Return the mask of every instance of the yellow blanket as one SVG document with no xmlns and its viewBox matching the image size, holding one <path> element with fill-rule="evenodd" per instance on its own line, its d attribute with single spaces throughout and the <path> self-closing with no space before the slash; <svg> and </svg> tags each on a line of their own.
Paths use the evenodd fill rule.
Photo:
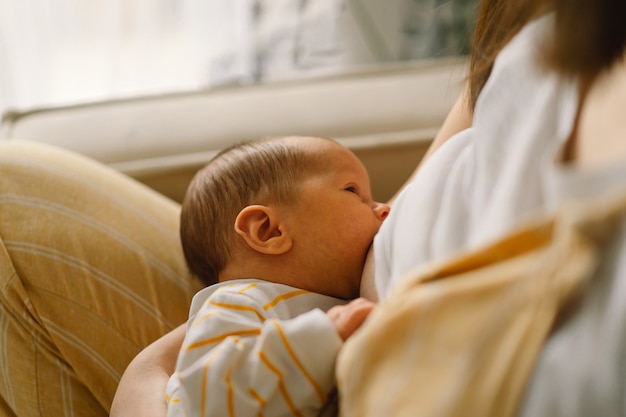
<svg viewBox="0 0 626 417">
<path fill-rule="evenodd" d="M 452 260 L 414 271 L 401 280 L 392 293 L 368 319 L 364 325 L 346 344 L 340 355 L 337 368 L 341 415 L 345 417 L 359 416 L 430 417 L 457 416 L 506 417 L 515 415 L 536 358 L 550 332 L 575 304 L 585 284 L 592 277 L 604 241 L 611 236 L 616 219 L 626 211 L 626 193 L 601 201 L 581 202 L 564 205 L 552 219 L 539 220 L 480 250 L 462 254 Z"/>
</svg>

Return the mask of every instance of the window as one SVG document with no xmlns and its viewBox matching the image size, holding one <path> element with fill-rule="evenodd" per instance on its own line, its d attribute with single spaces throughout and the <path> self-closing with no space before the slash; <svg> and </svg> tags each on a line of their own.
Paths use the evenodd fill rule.
<svg viewBox="0 0 626 417">
<path fill-rule="evenodd" d="M 385 65 L 393 62 L 432 58 L 467 53 L 467 41 L 475 11 L 476 0 L 117 0 L 36 0 L 30 1 L 0 0 L 0 111 L 13 107 L 22 109 L 57 104 L 65 104 L 124 96 L 206 88 L 231 84 L 246 84 L 277 81 L 352 70 L 364 65 Z"/>
</svg>

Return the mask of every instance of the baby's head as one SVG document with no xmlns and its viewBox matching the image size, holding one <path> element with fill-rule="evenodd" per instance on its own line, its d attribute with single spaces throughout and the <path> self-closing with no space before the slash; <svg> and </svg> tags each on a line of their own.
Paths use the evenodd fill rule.
<svg viewBox="0 0 626 417">
<path fill-rule="evenodd" d="M 186 260 L 191 270 L 207 285 L 232 278 L 259 278 L 345 298 L 355 295 L 367 250 L 389 208 L 372 200 L 368 175 L 360 162 L 349 150 L 330 139 L 306 137 L 280 137 L 262 139 L 237 145 L 220 152 L 211 162 L 197 173 L 186 192 L 181 214 L 181 239 Z M 333 281 L 349 281 L 344 284 Z"/>
</svg>

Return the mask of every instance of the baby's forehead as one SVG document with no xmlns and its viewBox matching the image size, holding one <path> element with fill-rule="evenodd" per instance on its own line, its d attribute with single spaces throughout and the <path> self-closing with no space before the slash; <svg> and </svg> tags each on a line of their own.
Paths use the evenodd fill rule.
<svg viewBox="0 0 626 417">
<path fill-rule="evenodd" d="M 312 157 L 319 157 L 328 156 L 331 154 L 342 153 L 348 151 L 345 147 L 333 140 L 325 138 L 309 136 L 291 136 L 283 138 L 283 139 L 288 145 L 293 147 Z"/>
<path fill-rule="evenodd" d="M 299 172 L 309 174 L 337 174 L 341 172 L 349 173 L 361 176 L 368 176 L 364 166 L 358 158 L 345 146 L 334 140 L 320 137 L 302 136 L 294 136 L 282 138 L 288 146 L 297 151 L 301 164 Z"/>
<path fill-rule="evenodd" d="M 312 147 L 323 146 L 331 144 L 336 143 L 336 142 L 330 139 L 312 136 L 288 136 L 277 139 L 283 141 L 293 146 L 304 147 Z"/>
</svg>

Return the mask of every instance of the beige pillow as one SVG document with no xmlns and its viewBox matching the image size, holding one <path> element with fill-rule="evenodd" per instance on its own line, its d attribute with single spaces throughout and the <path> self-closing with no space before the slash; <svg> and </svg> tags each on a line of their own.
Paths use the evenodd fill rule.
<svg viewBox="0 0 626 417">
<path fill-rule="evenodd" d="M 85 157 L 36 143 L 5 141 L 0 146 L 0 415 L 38 416 L 77 415 L 107 415 L 118 382 L 127 364 L 144 346 L 186 320 L 191 297 L 202 285 L 187 272 L 178 237 L 179 205 L 134 181 Z"/>
</svg>

